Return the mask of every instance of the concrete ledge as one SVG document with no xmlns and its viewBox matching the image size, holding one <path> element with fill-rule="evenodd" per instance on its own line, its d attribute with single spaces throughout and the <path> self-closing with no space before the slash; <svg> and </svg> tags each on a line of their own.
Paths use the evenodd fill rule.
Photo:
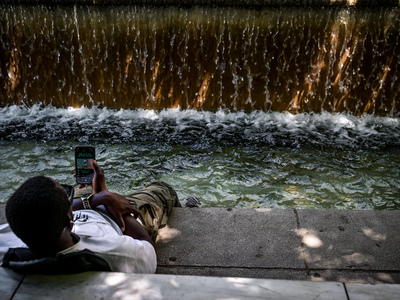
<svg viewBox="0 0 400 300">
<path fill-rule="evenodd" d="M 343 284 L 336 282 L 319 282 L 239 278 L 230 278 L 166 275 L 146 275 L 99 272 L 90 272 L 78 274 L 53 276 L 33 275 L 22 276 L 0 267 L 0 282 L 2 286 L 0 293 L 0 299 L 30 299 L 37 298 L 39 294 L 41 299 L 125 299 L 197 299 L 201 300 L 206 299 L 290 299 L 338 299 L 349 300 L 358 299 L 362 300 L 369 299 L 398 299 L 400 295 L 400 285 L 379 284 L 375 285 L 347 283 Z"/>
<path fill-rule="evenodd" d="M 258 278 L 365 283 L 400 283 L 400 236 L 397 232 L 400 225 L 400 211 L 369 211 L 264 209 L 176 208 L 173 213 L 166 228 L 161 229 L 156 245 L 158 256 L 158 273 L 186 275 L 247 277 Z"/>
<path fill-rule="evenodd" d="M 40 275 L 28 275 L 24 277 L 17 274 L 8 274 L 6 269 L 0 268 L 0 282 L 2 286 L 0 293 L 0 299 L 33 299 L 39 297 L 43 299 L 169 299 L 177 300 L 182 299 L 275 299 L 327 299 L 331 300 L 340 299 L 347 300 L 360 299 L 397 299 L 400 295 L 400 285 L 379 284 L 375 285 L 329 282 L 317 282 L 223 277 L 206 277 L 194 276 L 130 274 L 119 273 L 91 272 L 69 275 L 48 276 Z"/>
<path fill-rule="evenodd" d="M 397 6 L 400 4 L 399 0 L 387 0 L 383 1 L 377 0 L 3 0 L 2 3 L 7 4 L 26 4 L 35 5 L 39 4 L 70 5 L 141 5 L 164 6 L 171 6 L 175 5 L 180 6 L 382 6 Z"/>
<path fill-rule="evenodd" d="M 114 273 L 102 273 L 91 272 L 87 273 L 64 276 L 48 276 L 30 275 L 25 278 L 12 299 L 29 299 L 36 298 L 38 294 L 45 299 L 92 299 L 96 298 L 103 299 L 179 299 L 220 299 L 229 297 L 231 299 L 346 299 L 346 294 L 343 285 L 338 283 L 293 282 L 289 284 L 285 281 L 264 280 L 260 279 L 236 278 L 197 277 L 189 276 L 155 275 L 145 275 Z"/>
</svg>

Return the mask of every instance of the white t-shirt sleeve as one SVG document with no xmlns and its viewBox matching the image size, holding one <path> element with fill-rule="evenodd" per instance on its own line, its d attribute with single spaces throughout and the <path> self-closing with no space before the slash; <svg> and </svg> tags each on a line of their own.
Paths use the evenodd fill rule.
<svg viewBox="0 0 400 300">
<path fill-rule="evenodd" d="M 108 251 L 96 254 L 102 257 L 108 262 L 110 266 L 112 271 L 122 272 L 129 273 L 133 273 L 154 274 L 156 270 L 157 264 L 156 254 L 153 246 L 149 242 L 145 241 L 136 240 L 128 236 L 121 237 L 126 240 L 119 245 L 116 251 Z"/>
</svg>

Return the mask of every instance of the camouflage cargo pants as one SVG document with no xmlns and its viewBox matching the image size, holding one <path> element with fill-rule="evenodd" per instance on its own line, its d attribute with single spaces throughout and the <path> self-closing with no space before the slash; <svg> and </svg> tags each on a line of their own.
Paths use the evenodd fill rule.
<svg viewBox="0 0 400 300">
<path fill-rule="evenodd" d="M 171 213 L 173 207 L 181 207 L 178 197 L 175 191 L 171 186 L 164 182 L 158 181 L 159 182 L 154 182 L 144 189 L 134 193 L 125 196 L 133 206 L 140 211 L 139 217 L 143 225 L 148 231 L 150 236 L 154 242 L 156 241 L 158 230 L 167 224 L 168 217 Z"/>
</svg>

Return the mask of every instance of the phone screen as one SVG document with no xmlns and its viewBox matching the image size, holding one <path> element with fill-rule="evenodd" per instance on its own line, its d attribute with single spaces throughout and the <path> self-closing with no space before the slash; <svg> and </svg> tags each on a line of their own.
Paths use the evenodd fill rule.
<svg viewBox="0 0 400 300">
<path fill-rule="evenodd" d="M 75 149 L 75 159 L 76 175 L 76 179 L 77 183 L 82 184 L 91 184 L 94 175 L 94 171 L 92 168 L 92 162 L 95 158 L 95 148 L 91 146 L 77 146 Z"/>
</svg>

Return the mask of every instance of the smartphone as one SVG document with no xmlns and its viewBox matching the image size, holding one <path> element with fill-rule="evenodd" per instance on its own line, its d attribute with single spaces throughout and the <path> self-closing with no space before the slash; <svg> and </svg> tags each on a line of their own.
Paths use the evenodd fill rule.
<svg viewBox="0 0 400 300">
<path fill-rule="evenodd" d="M 79 184 L 91 184 L 94 176 L 94 171 L 92 168 L 92 162 L 95 158 L 95 148 L 91 146 L 75 146 L 75 160 L 76 182 Z"/>
</svg>

